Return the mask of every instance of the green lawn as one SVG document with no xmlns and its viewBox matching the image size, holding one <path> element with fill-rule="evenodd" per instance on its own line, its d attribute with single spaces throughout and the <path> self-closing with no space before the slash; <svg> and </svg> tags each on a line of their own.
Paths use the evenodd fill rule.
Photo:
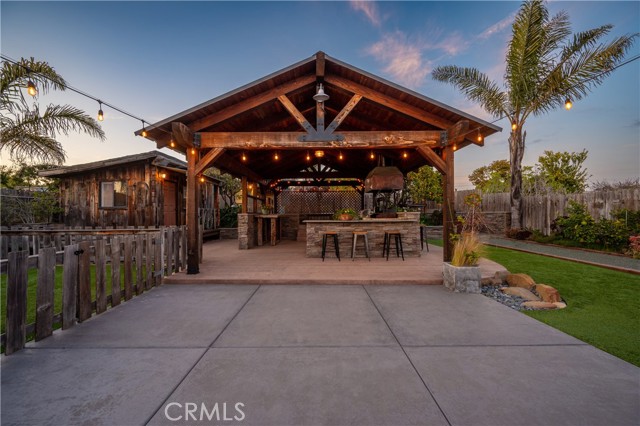
<svg viewBox="0 0 640 426">
<path fill-rule="evenodd" d="M 534 254 L 487 246 L 487 258 L 500 264 L 513 273 L 525 273 L 531 276 L 536 282 L 550 285 L 556 288 L 568 305 L 566 309 L 550 311 L 523 311 L 523 313 L 631 363 L 640 367 L 640 276 Z M 442 246 L 442 240 L 429 240 L 430 244 Z"/>
</svg>

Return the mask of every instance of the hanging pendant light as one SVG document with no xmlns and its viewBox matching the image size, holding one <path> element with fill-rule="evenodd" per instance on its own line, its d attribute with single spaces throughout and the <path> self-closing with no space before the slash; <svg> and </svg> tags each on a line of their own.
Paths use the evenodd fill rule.
<svg viewBox="0 0 640 426">
<path fill-rule="evenodd" d="M 97 101 L 99 102 L 99 110 L 97 116 L 98 121 L 103 121 L 104 119 L 104 114 L 102 109 L 102 105 L 101 101 Z"/>
<path fill-rule="evenodd" d="M 572 107 L 572 103 L 570 98 L 568 96 L 565 101 L 565 108 L 566 110 L 570 110 Z"/>
<path fill-rule="evenodd" d="M 323 85 L 321 82 L 317 87 L 317 92 L 313 97 L 314 100 L 321 103 L 326 101 L 331 97 L 324 92 Z"/>
<path fill-rule="evenodd" d="M 32 80 L 28 80 L 27 85 L 27 91 L 29 95 L 34 96 L 37 94 L 37 89 L 33 81 Z"/>
<path fill-rule="evenodd" d="M 145 127 L 145 123 L 146 122 L 142 121 L 142 125 L 143 127 L 141 132 L 141 136 L 146 138 L 148 136 L 148 132 L 147 132 Z"/>
</svg>

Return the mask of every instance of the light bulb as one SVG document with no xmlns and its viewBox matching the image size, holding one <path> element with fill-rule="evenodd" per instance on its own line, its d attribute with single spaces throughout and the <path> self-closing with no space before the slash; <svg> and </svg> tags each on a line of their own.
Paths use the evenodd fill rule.
<svg viewBox="0 0 640 426">
<path fill-rule="evenodd" d="M 279 156 L 278 153 L 275 153 L 274 156 L 274 160 L 277 160 L 275 161 L 279 160 Z"/>
<path fill-rule="evenodd" d="M 34 96 L 37 94 L 37 90 L 35 85 L 32 80 L 28 80 L 27 87 L 27 91 L 29 95 Z"/>
<path fill-rule="evenodd" d="M 99 109 L 97 117 L 98 121 L 102 121 L 104 120 L 104 116 L 103 111 L 102 109 Z"/>
<path fill-rule="evenodd" d="M 245 154 L 243 152 L 242 157 L 242 161 L 245 162 L 247 161 L 247 158 Z"/>
<path fill-rule="evenodd" d="M 372 152 L 370 155 L 370 159 L 373 159 L 371 160 L 375 159 L 375 154 Z"/>
<path fill-rule="evenodd" d="M 407 152 L 403 152 L 402 156 L 404 159 L 408 158 L 408 154 Z"/>
<path fill-rule="evenodd" d="M 517 123 L 515 122 L 513 122 L 511 127 L 513 131 L 514 129 L 514 132 L 517 128 Z"/>
<path fill-rule="evenodd" d="M 148 135 L 148 134 L 146 130 L 146 129 L 143 128 L 142 133 L 141 131 L 141 136 L 146 138 Z"/>
<path fill-rule="evenodd" d="M 340 151 L 339 156 L 339 160 L 343 160 L 343 155 Z"/>
<path fill-rule="evenodd" d="M 176 146 L 174 141 L 172 139 L 170 142 L 170 146 L 173 148 L 175 148 L 175 146 Z"/>
<path fill-rule="evenodd" d="M 572 103 L 570 99 L 571 98 L 567 98 L 565 102 L 565 108 L 566 110 L 570 110 L 572 107 Z"/>
</svg>

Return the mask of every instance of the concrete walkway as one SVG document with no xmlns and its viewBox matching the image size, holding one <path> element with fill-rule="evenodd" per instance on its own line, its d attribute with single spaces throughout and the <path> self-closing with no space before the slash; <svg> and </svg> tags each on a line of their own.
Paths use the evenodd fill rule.
<svg viewBox="0 0 640 426">
<path fill-rule="evenodd" d="M 118 307 L 8 357 L 2 356 L 1 421 L 3 426 L 19 424 L 50 425 L 240 424 L 266 425 L 636 425 L 640 420 L 640 369 L 483 296 L 450 293 L 440 286 L 237 286 L 167 285 L 154 289 Z M 185 413 L 185 408 L 196 418 L 205 420 L 199 424 Z"/>
<path fill-rule="evenodd" d="M 563 259 L 576 261 L 582 263 L 591 264 L 608 268 L 615 269 L 640 274 L 640 260 L 618 255 L 586 250 L 567 248 L 552 245 L 540 244 L 533 242 L 510 239 L 492 235 L 484 235 L 481 237 L 484 243 L 496 246 L 550 256 Z"/>
</svg>

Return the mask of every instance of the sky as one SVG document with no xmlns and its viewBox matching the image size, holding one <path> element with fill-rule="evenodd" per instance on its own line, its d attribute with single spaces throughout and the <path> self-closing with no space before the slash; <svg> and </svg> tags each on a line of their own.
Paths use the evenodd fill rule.
<svg viewBox="0 0 640 426">
<path fill-rule="evenodd" d="M 452 86 L 432 80 L 430 73 L 438 65 L 474 66 L 502 85 L 504 58 L 519 2 L 439 2 L 433 1 L 393 2 L 324 1 L 252 2 L 16 2 L 0 1 L 0 46 L 2 54 L 14 59 L 30 57 L 50 63 L 72 86 L 153 123 L 190 108 L 309 57 L 319 51 L 490 122 L 496 119 L 468 100 Z M 572 111 L 560 109 L 526 121 L 527 138 L 523 165 L 533 165 L 545 150 L 578 152 L 584 149 L 590 151 L 586 165 L 592 182 L 605 180 L 612 182 L 640 177 L 640 59 L 618 69 L 586 98 L 575 102 Z M 102 125 L 108 139 L 103 142 L 83 135 L 59 136 L 68 156 L 66 166 L 157 149 L 154 142 L 132 135 L 143 123 L 104 106 L 105 120 Z M 574 32 L 613 23 L 612 37 L 640 31 L 640 2 L 554 1 L 547 4 L 552 15 L 564 9 L 569 14 Z M 486 139 L 484 148 L 470 146 L 456 153 L 456 189 L 472 189 L 467 177 L 476 168 L 508 157 L 509 122 L 502 120 L 495 123 L 505 130 Z M 39 96 L 38 103 L 70 104 L 96 115 L 98 103 L 68 91 Z M 629 59 L 640 54 L 640 39 L 628 54 Z M 8 163 L 7 153 L 2 153 L 2 164 Z"/>
</svg>

